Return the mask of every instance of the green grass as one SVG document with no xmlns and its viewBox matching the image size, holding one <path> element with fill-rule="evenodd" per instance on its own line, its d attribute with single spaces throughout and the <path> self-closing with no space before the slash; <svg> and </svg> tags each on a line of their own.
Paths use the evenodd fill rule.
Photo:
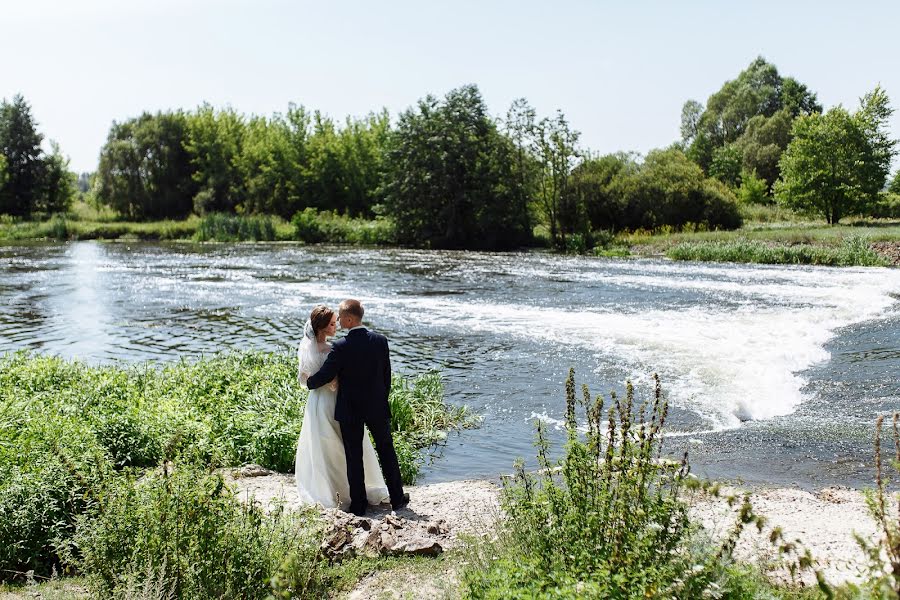
<svg viewBox="0 0 900 600">
<path fill-rule="evenodd" d="M 391 245 L 395 243 L 394 227 L 392 221 L 382 218 L 371 219 L 359 218 L 353 218 L 333 212 L 320 211 L 310 207 L 295 214 L 291 221 L 295 229 L 294 233 L 295 239 L 309 243 L 326 243 L 364 245 Z"/>
<path fill-rule="evenodd" d="M 803 264 L 837 266 L 887 266 L 886 261 L 871 248 L 867 239 L 862 236 L 850 236 L 843 239 L 841 245 L 837 247 L 802 243 L 794 245 L 783 245 L 756 240 L 682 242 L 666 250 L 666 256 L 675 260 L 778 264 Z"/>
<path fill-rule="evenodd" d="M 270 216 L 260 215 L 243 216 L 220 213 L 212 213 L 204 216 L 201 220 L 194 236 L 194 240 L 201 241 L 234 242 L 239 241 L 274 241 L 276 237 L 276 219 Z"/>
<path fill-rule="evenodd" d="M 0 573 L 33 571 L 44 575 L 67 566 L 62 550 L 74 537 L 80 516 L 92 512 L 101 497 L 109 497 L 107 482 L 113 480 L 134 488 L 138 481 L 121 480 L 129 471 L 152 469 L 165 462 L 206 470 L 253 462 L 284 473 L 292 470 L 307 392 L 296 380 L 296 358 L 291 354 L 237 353 L 158 366 L 152 364 L 93 366 L 56 358 L 17 353 L 0 356 L 0 515 Z M 444 404 L 441 379 L 433 373 L 417 379 L 396 378 L 390 399 L 404 428 L 394 436 L 407 484 L 415 478 L 422 460 L 420 451 L 442 436 L 434 427 L 449 429 L 474 424 L 465 411 Z"/>
</svg>

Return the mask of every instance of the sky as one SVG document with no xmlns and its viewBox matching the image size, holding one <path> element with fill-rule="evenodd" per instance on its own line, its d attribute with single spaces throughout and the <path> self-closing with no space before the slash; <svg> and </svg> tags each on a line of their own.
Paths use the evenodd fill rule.
<svg viewBox="0 0 900 600">
<path fill-rule="evenodd" d="M 783 76 L 793 76 L 815 91 L 826 109 L 839 104 L 855 109 L 859 98 L 880 83 L 898 109 L 890 124 L 893 137 L 900 137 L 900 3 L 889 1 L 670 1 L 479 0 L 432 1 L 180 0 L 0 0 L 0 99 L 23 94 L 44 136 L 59 143 L 74 172 L 93 171 L 111 124 L 150 111 L 195 108 L 205 102 L 250 114 L 267 115 L 285 111 L 291 101 L 340 119 L 386 108 L 395 116 L 429 93 L 440 96 L 468 82 L 478 85 L 492 115 L 501 116 L 515 98 L 526 97 L 542 117 L 561 109 L 581 136 L 581 146 L 594 152 L 647 151 L 678 140 L 681 108 L 686 99 L 705 100 L 760 55 L 776 65 Z"/>
</svg>

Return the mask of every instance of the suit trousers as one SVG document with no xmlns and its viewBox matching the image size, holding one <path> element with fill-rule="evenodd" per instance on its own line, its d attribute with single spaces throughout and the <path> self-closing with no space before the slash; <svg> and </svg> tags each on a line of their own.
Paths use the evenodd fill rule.
<svg viewBox="0 0 900 600">
<path fill-rule="evenodd" d="M 340 426 L 344 445 L 351 503 L 351 510 L 365 508 L 367 504 L 363 464 L 363 438 L 365 425 L 371 434 L 392 504 L 396 504 L 402 501 L 403 495 L 402 479 L 398 461 L 391 434 L 389 419 L 368 419 L 364 421 L 340 422 Z"/>
</svg>

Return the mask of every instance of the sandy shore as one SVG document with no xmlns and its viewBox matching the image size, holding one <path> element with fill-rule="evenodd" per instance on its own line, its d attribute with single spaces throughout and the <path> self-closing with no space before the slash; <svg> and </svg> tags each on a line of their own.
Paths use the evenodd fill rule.
<svg viewBox="0 0 900 600">
<path fill-rule="evenodd" d="M 869 517 L 862 492 L 843 488 L 827 488 L 815 493 L 789 488 L 755 490 L 752 494 L 752 502 L 757 513 L 767 517 L 767 526 L 760 534 L 754 529 L 745 531 L 736 549 L 739 558 L 769 566 L 776 553 L 768 540 L 772 527 L 780 526 L 787 541 L 800 540 L 802 546 L 809 549 L 828 580 L 834 584 L 859 580 L 865 558 L 854 538 L 854 533 L 873 540 L 878 535 L 875 522 Z M 499 487 L 487 480 L 467 480 L 409 487 L 411 499 L 409 507 L 398 514 L 409 520 L 430 520 L 443 519 L 450 527 L 450 539 L 455 540 L 459 534 L 489 535 L 499 513 Z M 299 505 L 292 475 L 271 474 L 262 476 L 234 479 L 240 494 L 263 503 L 278 501 L 290 506 Z M 691 503 L 691 512 L 715 537 L 723 535 L 733 526 L 736 508 L 729 508 L 724 500 L 698 496 Z M 373 582 L 365 580 L 349 597 L 365 599 L 367 585 L 384 595 L 385 583 L 376 575 Z M 417 582 L 411 589 L 422 591 L 433 588 L 434 582 Z M 373 510 L 369 516 L 377 519 L 389 513 L 389 507 Z M 408 593 L 409 582 L 394 581 Z M 414 592 L 414 597 L 426 597 Z"/>
</svg>

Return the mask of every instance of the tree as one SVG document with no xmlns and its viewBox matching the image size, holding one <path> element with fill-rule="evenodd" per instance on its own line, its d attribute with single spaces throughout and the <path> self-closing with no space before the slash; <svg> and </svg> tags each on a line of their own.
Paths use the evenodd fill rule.
<svg viewBox="0 0 900 600">
<path fill-rule="evenodd" d="M 4 213 L 19 216 L 29 215 L 34 209 L 35 203 L 40 196 L 45 167 L 42 157 L 41 145 L 43 137 L 37 130 L 37 125 L 31 114 L 31 108 L 21 95 L 15 95 L 11 103 L 4 100 L 0 103 L 0 153 L 5 157 L 7 182 L 0 191 L 0 214 Z"/>
<path fill-rule="evenodd" d="M 735 147 L 739 150 L 741 158 L 741 168 L 746 171 L 753 172 L 766 182 L 767 192 L 778 178 L 780 173 L 778 165 L 781 156 L 791 140 L 791 129 L 794 117 L 787 108 L 783 108 L 771 116 L 757 115 L 748 121 L 745 132 L 735 143 Z"/>
<path fill-rule="evenodd" d="M 776 185 L 776 197 L 779 203 L 795 210 L 823 216 L 829 224 L 836 224 L 846 215 L 863 213 L 877 202 L 879 193 L 884 187 L 896 143 L 887 132 L 887 122 L 892 112 L 887 95 L 879 86 L 874 91 L 863 97 L 858 112 L 851 114 L 839 105 L 823 116 L 817 113 L 797 118 L 792 129 L 793 138 L 780 161 L 781 178 Z"/>
<path fill-rule="evenodd" d="M 515 145 L 498 131 L 496 124 L 488 117 L 486 106 L 476 86 L 469 85 L 450 91 L 442 101 L 430 95 L 400 115 L 399 121 L 389 140 L 383 189 L 387 211 L 394 219 L 400 242 L 415 245 L 450 248 L 513 248 L 530 238 L 530 226 L 513 166 L 516 152 Z"/>
<path fill-rule="evenodd" d="M 681 125 L 680 129 L 683 143 L 689 147 L 698 134 L 700 119 L 703 113 L 704 109 L 703 105 L 697 101 L 692 99 L 685 102 L 682 109 L 681 118 Z"/>
<path fill-rule="evenodd" d="M 566 234 L 575 232 L 581 229 L 581 216 L 578 205 L 568 190 L 569 178 L 578 156 L 577 143 L 580 133 L 571 129 L 562 111 L 558 111 L 554 119 L 545 118 L 535 125 L 533 134 L 539 170 L 536 201 L 539 210 L 549 226 L 551 241 L 557 248 L 566 248 Z"/>
<path fill-rule="evenodd" d="M 625 153 L 618 153 L 597 157 L 588 157 L 573 169 L 569 189 L 583 206 L 590 226 L 592 230 L 605 230 L 614 231 L 622 228 L 625 210 L 625 205 L 620 196 L 614 192 L 613 185 L 617 177 L 634 171 L 637 167 L 633 155 Z"/>
<path fill-rule="evenodd" d="M 740 226 L 741 220 L 733 194 L 724 184 L 713 178 L 706 178 L 697 164 L 692 161 L 678 148 L 650 151 L 642 164 L 633 169 L 622 171 L 613 181 L 610 187 L 610 193 L 619 198 L 623 206 L 621 228 L 630 230 L 641 229 L 651 230 L 665 226 L 679 228 L 689 223 L 706 225 L 711 228 L 733 229 Z"/>
<path fill-rule="evenodd" d="M 188 154 L 191 167 L 191 176 L 196 185 L 196 194 L 192 201 L 192 209 L 199 214 L 221 211 L 233 212 L 244 196 L 243 183 L 238 163 L 246 127 L 245 118 L 230 108 L 218 111 L 208 104 L 204 104 L 187 117 L 187 128 L 184 146 Z"/>
<path fill-rule="evenodd" d="M 900 195 L 900 168 L 895 173 L 888 187 L 888 191 L 893 194 Z"/>
<path fill-rule="evenodd" d="M 682 136 L 685 143 L 689 143 L 687 154 L 708 173 L 716 149 L 736 142 L 743 151 L 745 144 L 739 143 L 750 127 L 751 121 L 756 117 L 756 127 L 784 109 L 790 120 L 799 115 L 822 111 L 815 95 L 804 85 L 790 77 L 782 77 L 775 66 L 759 56 L 733 80 L 728 81 L 716 92 L 710 96 L 701 114 L 696 114 L 703 106 L 693 100 L 686 103 L 682 113 Z M 749 168 L 756 168 L 762 175 L 762 169 L 757 165 L 743 165 Z M 780 146 L 781 152 L 787 146 Z"/>
<path fill-rule="evenodd" d="M 709 170 L 709 175 L 724 183 L 733 189 L 739 185 L 743 159 L 743 154 L 737 144 L 729 144 L 716 148 L 713 152 Z"/>
<path fill-rule="evenodd" d="M 65 212 L 69 209 L 76 190 L 76 176 L 68 170 L 69 160 L 61 152 L 59 146 L 56 142 L 51 142 L 52 152 L 45 160 L 45 166 L 40 196 L 35 201 L 34 209 L 45 214 Z"/>
<path fill-rule="evenodd" d="M 98 172 L 98 199 L 111 206 L 125 216 L 136 219 L 179 218 L 190 214 L 198 186 L 192 177 L 191 156 L 186 148 L 188 137 L 188 118 L 181 111 L 172 113 L 145 114 L 123 123 L 113 123 L 107 142 L 101 150 Z"/>
<path fill-rule="evenodd" d="M 739 201 L 743 204 L 766 204 L 769 197 L 767 194 L 768 190 L 768 186 L 765 180 L 757 176 L 755 172 L 744 170 L 741 176 L 741 184 L 737 194 Z"/>
<path fill-rule="evenodd" d="M 7 166 L 8 164 L 6 158 L 3 154 L 0 154 L 0 197 L 2 197 L 3 192 L 3 188 L 8 180 L 8 171 Z"/>
</svg>

